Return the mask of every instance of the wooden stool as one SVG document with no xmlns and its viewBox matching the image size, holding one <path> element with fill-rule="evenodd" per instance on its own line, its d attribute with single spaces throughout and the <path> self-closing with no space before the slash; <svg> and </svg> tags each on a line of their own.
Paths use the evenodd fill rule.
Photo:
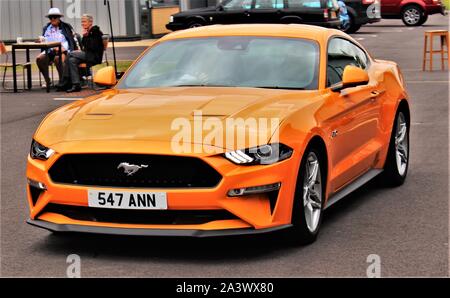
<svg viewBox="0 0 450 298">
<path fill-rule="evenodd" d="M 444 62 L 446 59 L 448 64 L 449 42 L 449 32 L 446 30 L 433 30 L 425 32 L 424 43 L 423 66 L 423 72 L 426 68 L 427 54 L 428 52 L 430 57 L 429 59 L 430 63 L 428 64 L 430 65 L 429 70 L 433 72 L 433 54 L 440 53 L 441 55 L 441 69 L 444 70 L 445 66 Z M 433 50 L 433 39 L 435 36 L 440 37 L 441 45 L 440 50 Z M 427 48 L 428 36 L 430 41 L 429 43 L 430 45 L 428 50 Z M 444 43 L 446 47 L 446 50 L 444 50 Z M 444 54 L 448 54 L 446 58 Z"/>
</svg>

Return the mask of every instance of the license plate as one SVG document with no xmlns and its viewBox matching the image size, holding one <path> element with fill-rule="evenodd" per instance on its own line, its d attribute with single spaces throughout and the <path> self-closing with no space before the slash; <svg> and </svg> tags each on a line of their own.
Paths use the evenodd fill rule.
<svg viewBox="0 0 450 298">
<path fill-rule="evenodd" d="M 331 11 L 330 16 L 330 17 L 334 19 L 335 18 L 337 18 L 337 15 L 335 11 Z"/>
<path fill-rule="evenodd" d="M 165 192 L 151 192 L 129 191 L 115 191 L 93 190 L 88 190 L 88 207 L 123 209 L 137 209 L 141 210 L 158 209 L 167 209 L 167 196 Z"/>
</svg>

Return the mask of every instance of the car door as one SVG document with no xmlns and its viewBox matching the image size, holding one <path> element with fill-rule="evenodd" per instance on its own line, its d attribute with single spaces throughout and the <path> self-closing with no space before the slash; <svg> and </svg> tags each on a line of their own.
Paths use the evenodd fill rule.
<svg viewBox="0 0 450 298">
<path fill-rule="evenodd" d="M 381 5 L 380 3 L 381 10 L 381 14 L 383 15 L 387 15 L 400 14 L 400 3 L 403 1 L 397 0 L 381 0 Z"/>
<path fill-rule="evenodd" d="M 211 21 L 216 24 L 230 24 L 249 23 L 250 19 L 249 18 L 253 0 L 231 0 L 227 1 L 224 1 L 215 15 Z"/>
<path fill-rule="evenodd" d="M 252 8 L 250 11 L 250 15 L 249 17 L 252 23 L 280 23 L 281 19 L 284 14 L 284 0 L 255 0 Z"/>
<path fill-rule="evenodd" d="M 324 21 L 324 15 L 323 0 L 285 0 L 284 19 L 283 17 L 284 22 L 295 23 L 312 23 L 312 24 Z"/>
<path fill-rule="evenodd" d="M 345 66 L 353 65 L 364 69 L 369 73 L 369 84 L 346 88 L 338 92 L 331 92 L 326 104 L 328 113 L 326 117 L 326 126 L 329 130 L 332 168 L 331 175 L 331 190 L 336 191 L 368 170 L 375 162 L 381 149 L 381 143 L 376 141 L 379 134 L 380 103 L 379 98 L 383 92 L 374 76 L 368 56 L 363 50 L 349 40 L 339 37 L 331 38 L 328 45 L 327 78 L 327 85 L 332 86 L 341 82 Z"/>
</svg>

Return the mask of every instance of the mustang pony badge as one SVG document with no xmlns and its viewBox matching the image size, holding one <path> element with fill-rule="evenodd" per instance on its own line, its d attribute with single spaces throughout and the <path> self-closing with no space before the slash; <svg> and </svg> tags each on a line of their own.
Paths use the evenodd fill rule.
<svg viewBox="0 0 450 298">
<path fill-rule="evenodd" d="M 142 168 L 148 168 L 148 165 L 141 164 L 140 166 L 127 163 L 128 162 L 123 162 L 118 165 L 117 169 L 123 168 L 124 169 L 124 173 L 128 175 L 126 176 L 131 176 Z"/>
</svg>

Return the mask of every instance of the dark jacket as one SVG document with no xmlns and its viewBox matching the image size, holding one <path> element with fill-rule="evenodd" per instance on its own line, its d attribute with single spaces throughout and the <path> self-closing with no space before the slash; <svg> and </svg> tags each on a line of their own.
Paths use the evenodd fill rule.
<svg viewBox="0 0 450 298">
<path fill-rule="evenodd" d="M 91 65 L 91 66 L 102 63 L 103 53 L 104 51 L 103 40 L 102 38 L 103 34 L 98 26 L 93 26 L 86 35 L 82 37 L 81 45 L 82 49 L 86 54 L 87 63 Z"/>
<path fill-rule="evenodd" d="M 60 24 L 61 32 L 65 37 L 68 42 L 69 46 L 69 49 L 65 49 L 71 51 L 78 49 L 76 47 L 76 44 L 74 38 L 74 32 L 73 27 L 69 24 L 62 21 L 60 21 Z M 51 24 L 50 22 L 43 27 L 43 31 L 42 35 L 44 35 L 47 29 Z"/>
</svg>

